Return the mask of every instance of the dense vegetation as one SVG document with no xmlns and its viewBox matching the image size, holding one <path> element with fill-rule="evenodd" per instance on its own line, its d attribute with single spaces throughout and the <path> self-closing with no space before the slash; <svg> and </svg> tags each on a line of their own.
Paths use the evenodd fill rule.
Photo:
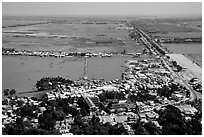
<svg viewBox="0 0 204 137">
<path fill-rule="evenodd" d="M 54 89 L 56 88 L 58 84 L 67 84 L 69 85 L 73 83 L 74 82 L 68 79 L 65 79 L 61 77 L 56 77 L 52 78 L 48 77 L 44 77 L 46 78 L 41 78 L 38 82 L 37 80 L 36 87 L 38 90 L 43 90 Z"/>
</svg>

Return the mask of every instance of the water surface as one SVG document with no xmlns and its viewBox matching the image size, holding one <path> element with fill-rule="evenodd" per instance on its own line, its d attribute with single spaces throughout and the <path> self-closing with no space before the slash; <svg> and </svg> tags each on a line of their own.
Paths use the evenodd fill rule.
<svg viewBox="0 0 204 137">
<path fill-rule="evenodd" d="M 84 71 L 85 63 L 84 57 L 80 59 L 62 58 L 50 58 L 32 57 L 28 57 L 24 56 L 20 57 L 2 56 L 2 89 L 9 88 L 9 89 L 13 88 L 20 92 L 25 91 L 29 91 L 35 89 L 35 83 L 43 77 L 55 77 L 60 76 L 65 78 L 69 78 L 73 80 L 76 80 L 85 75 L 89 78 L 103 78 L 107 81 L 114 79 L 121 79 L 121 72 L 123 69 L 122 65 L 123 65 L 125 60 L 130 59 L 130 57 L 122 57 L 102 58 L 98 57 L 94 58 L 87 58 L 88 65 L 87 66 L 87 71 Z"/>
</svg>

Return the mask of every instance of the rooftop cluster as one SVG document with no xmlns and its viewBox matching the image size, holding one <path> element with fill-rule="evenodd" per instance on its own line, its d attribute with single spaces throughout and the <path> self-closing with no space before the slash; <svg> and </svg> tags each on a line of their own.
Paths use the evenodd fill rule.
<svg viewBox="0 0 204 137">
<path fill-rule="evenodd" d="M 2 113 L 3 134 L 78 134 L 76 135 L 85 134 L 115 135 L 128 134 L 201 134 L 202 125 L 201 124 L 201 119 L 202 111 L 199 106 L 200 100 L 192 102 L 191 103 L 188 89 L 183 85 L 172 78 L 171 73 L 164 66 L 162 61 L 158 59 L 139 59 L 126 61 L 125 65 L 126 69 L 122 74 L 122 79 L 113 80 L 106 82 L 102 79 L 98 80 L 85 78 L 75 81 L 67 80 L 61 77 L 53 78 L 43 78 L 39 81 L 37 83 L 38 90 L 47 91 L 46 93 L 41 96 L 33 97 L 26 97 L 20 98 L 13 95 L 8 95 L 8 97 L 3 100 L 2 104 L 3 109 Z"/>
</svg>

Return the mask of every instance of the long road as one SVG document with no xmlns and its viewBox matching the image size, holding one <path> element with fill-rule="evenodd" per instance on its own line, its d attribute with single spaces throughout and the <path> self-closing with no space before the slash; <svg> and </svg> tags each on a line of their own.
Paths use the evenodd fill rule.
<svg viewBox="0 0 204 137">
<path fill-rule="evenodd" d="M 197 98 L 197 96 L 195 90 L 194 91 L 190 85 L 189 87 L 188 83 L 176 73 L 172 70 L 172 68 L 168 65 L 167 60 L 164 59 L 165 55 L 165 53 L 167 53 L 164 48 L 163 48 L 159 45 L 153 40 L 143 31 L 140 29 L 138 29 L 134 27 L 136 32 L 141 36 L 141 40 L 145 43 L 146 47 L 147 45 L 148 47 L 153 49 L 157 55 L 160 55 L 160 57 L 163 62 L 169 71 L 173 74 L 173 78 L 178 78 L 190 92 L 190 97 L 189 101 L 192 102 L 196 100 Z"/>
</svg>

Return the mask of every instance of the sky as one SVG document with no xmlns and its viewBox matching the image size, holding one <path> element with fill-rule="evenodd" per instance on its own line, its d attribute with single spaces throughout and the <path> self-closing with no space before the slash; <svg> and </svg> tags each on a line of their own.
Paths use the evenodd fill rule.
<svg viewBox="0 0 204 137">
<path fill-rule="evenodd" d="M 83 2 L 85 3 L 79 2 L 74 3 L 72 2 L 54 2 L 56 3 L 48 2 L 3 2 L 2 5 L 2 12 L 3 16 L 12 15 L 23 15 L 21 16 L 28 15 L 42 15 L 40 16 L 49 15 L 185 15 L 201 15 L 202 13 L 202 3 L 200 2 L 131 2 L 133 3 L 127 2 L 105 2 L 102 3 L 98 2 L 95 3 L 91 2 Z"/>
</svg>

